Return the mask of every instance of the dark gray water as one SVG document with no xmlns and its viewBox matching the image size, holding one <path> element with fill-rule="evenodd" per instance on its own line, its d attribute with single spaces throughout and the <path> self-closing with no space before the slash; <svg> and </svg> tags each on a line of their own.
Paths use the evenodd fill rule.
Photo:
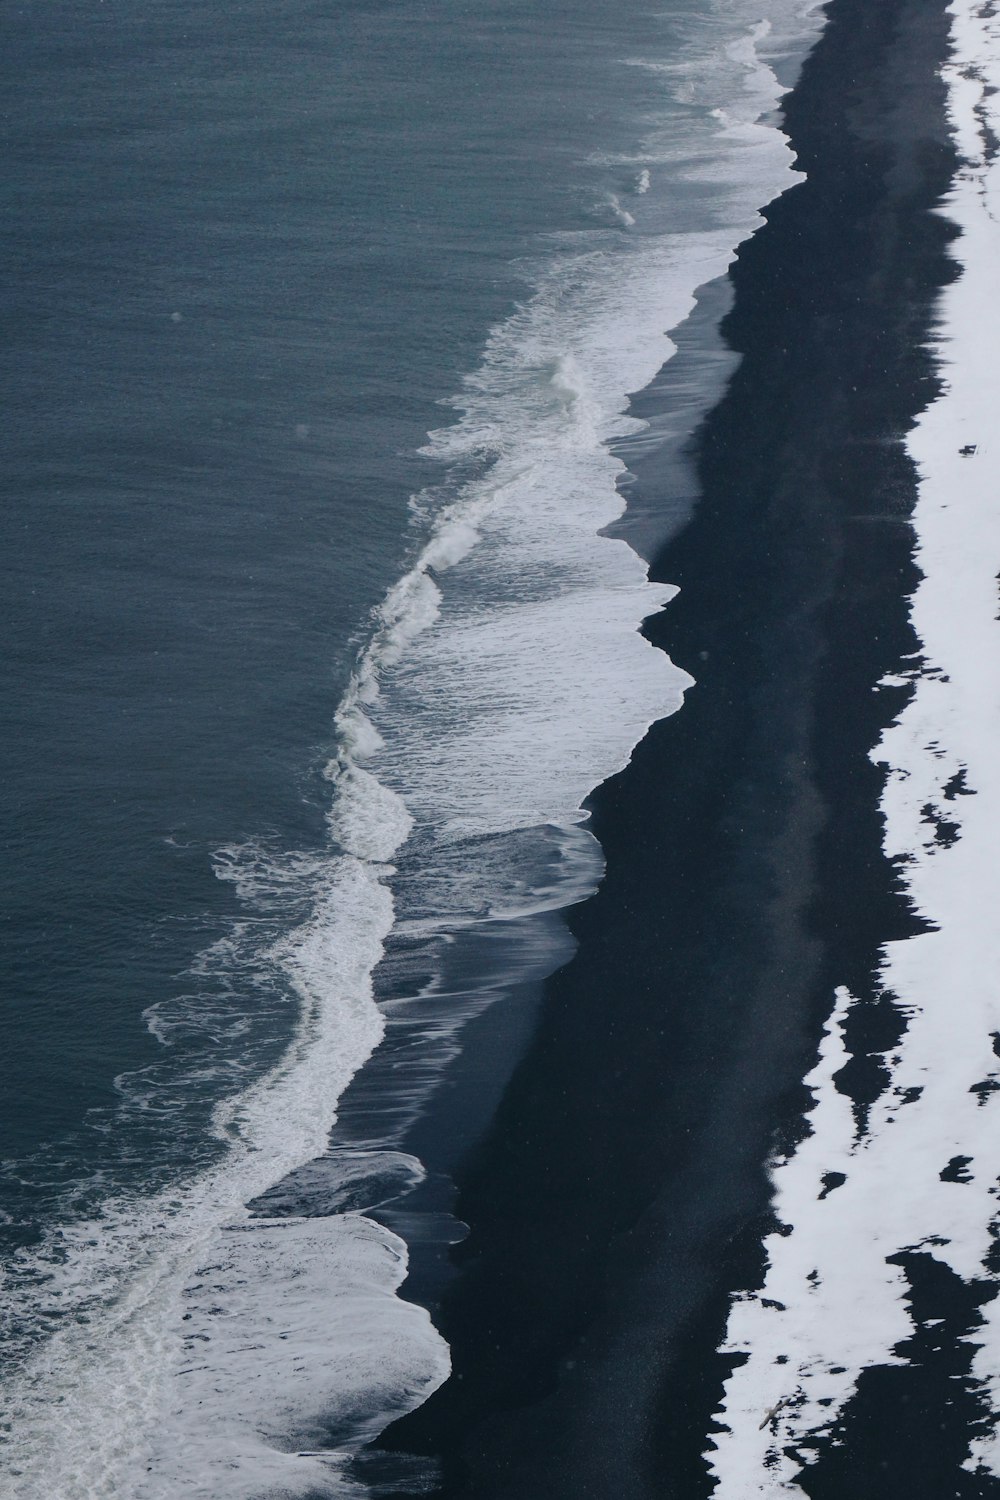
<svg viewBox="0 0 1000 1500">
<path fill-rule="evenodd" d="M 241 3 L 225 7 L 48 1 L 10 7 L 5 20 L 2 174 L 7 285 L 2 346 L 4 526 L 2 1013 L 4 1228 L 15 1261 L 9 1316 L 14 1357 L 35 1360 L 15 1394 L 14 1461 L 38 1493 L 37 1441 L 48 1455 L 47 1491 L 63 1496 L 133 1493 L 149 1457 L 151 1494 L 203 1493 L 162 1455 L 150 1457 L 160 1397 L 132 1388 L 151 1350 L 170 1369 L 177 1304 L 212 1237 L 246 1200 L 319 1151 L 339 1090 L 379 1039 L 367 980 L 391 921 L 383 863 L 402 860 L 396 903 L 415 941 L 488 911 L 563 905 L 596 879 L 595 851 L 574 825 L 585 792 L 622 764 L 649 721 L 677 706 L 683 681 L 634 631 L 663 600 L 631 551 L 596 537 L 620 509 L 608 439 L 626 432 L 625 396 L 652 378 L 698 284 L 719 274 L 761 205 L 792 181 L 782 137 L 755 122 L 778 97 L 771 68 L 808 34 L 794 6 L 776 6 L 770 40 L 751 6 L 568 3 Z M 257 1443 L 301 1447 L 339 1393 L 336 1373 L 265 1390 L 247 1420 Z M 437 1336 L 417 1323 L 380 1389 L 354 1388 L 345 1403 L 365 1421 L 444 1373 Z M 110 1317 L 123 1392 L 105 1424 L 85 1402 L 94 1349 L 66 1323 Z M 261 1286 L 262 1308 L 297 1255 L 290 1240 L 258 1247 L 232 1284 Z M 363 1285 L 365 1255 L 384 1256 L 386 1236 L 361 1230 L 337 1287 Z M 269 1470 L 243 1455 L 230 1491 L 209 1474 L 205 1494 L 250 1495 Z M 49 1404 L 56 1366 L 89 1415 L 37 1416 Z M 234 1363 L 215 1382 L 223 1422 L 244 1377 Z M 356 732 L 375 721 L 386 749 L 364 766 Z M 330 1246 L 310 1259 L 310 1292 L 329 1291 Z M 215 1436 L 196 1429 L 191 1450 L 213 1459 Z M 330 760 L 340 776 L 332 828 Z M 388 612 L 370 614 L 402 577 Z"/>
</svg>

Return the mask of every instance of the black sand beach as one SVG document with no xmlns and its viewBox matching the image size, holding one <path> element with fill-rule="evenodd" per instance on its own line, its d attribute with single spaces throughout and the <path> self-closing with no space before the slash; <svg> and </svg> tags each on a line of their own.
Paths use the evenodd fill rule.
<svg viewBox="0 0 1000 1500">
<path fill-rule="evenodd" d="M 878 945 L 913 928 L 880 849 L 879 775 L 867 755 L 902 703 L 900 690 L 875 687 L 913 646 L 904 603 L 914 581 L 908 522 L 915 480 L 900 439 L 936 387 L 925 341 L 935 294 L 950 276 L 948 223 L 932 213 L 954 170 L 937 70 L 946 53 L 947 20 L 941 0 L 830 0 L 828 27 L 785 106 L 787 127 L 808 179 L 769 209 L 767 226 L 740 251 L 724 336 L 743 361 L 696 439 L 700 497 L 693 520 L 654 562 L 654 577 L 681 585 L 681 595 L 648 626 L 650 637 L 698 679 L 681 711 L 651 731 L 626 770 L 593 797 L 593 824 L 609 864 L 600 893 L 569 915 L 578 953 L 546 985 L 520 1059 L 486 1132 L 457 1169 L 457 1213 L 470 1227 L 434 1316 L 452 1348 L 454 1376 L 428 1403 L 383 1436 L 378 1448 L 433 1455 L 442 1462 L 441 1496 L 507 1500 L 704 1497 L 711 1487 L 701 1458 L 726 1370 L 717 1350 L 732 1290 L 756 1283 L 769 1216 L 767 1155 L 800 1131 L 807 1072 L 838 983 L 870 1001 L 850 1041 L 857 1057 L 843 1083 L 862 1108 L 881 1084 L 875 1053 L 892 1042 L 894 1018 L 872 987 Z M 957 1479 L 958 1448 L 922 1416 L 953 1370 L 929 1367 L 862 1394 L 849 1417 L 851 1443 L 815 1467 L 805 1486 L 814 1497 L 907 1497 L 982 1494 L 981 1480 Z M 637 465 L 638 503 L 647 517 L 668 477 L 652 454 Z M 487 1027 L 462 1066 L 482 1069 L 493 1044 Z M 432 1297 L 418 1254 L 405 1295 Z"/>
</svg>

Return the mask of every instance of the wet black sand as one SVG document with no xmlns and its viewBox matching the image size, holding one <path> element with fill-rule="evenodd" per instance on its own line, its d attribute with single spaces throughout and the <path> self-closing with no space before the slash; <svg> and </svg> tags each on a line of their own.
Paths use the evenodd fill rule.
<svg viewBox="0 0 1000 1500">
<path fill-rule="evenodd" d="M 648 634 L 698 679 L 682 711 L 652 730 L 627 769 L 593 797 L 593 824 L 609 862 L 602 890 L 569 916 L 579 951 L 546 985 L 523 1052 L 486 1133 L 458 1169 L 457 1211 L 471 1232 L 451 1253 L 456 1273 L 433 1311 L 453 1350 L 454 1376 L 426 1405 L 385 1433 L 379 1447 L 439 1458 L 442 1495 L 480 1500 L 697 1499 L 711 1489 L 701 1458 L 726 1366 L 716 1354 L 732 1289 L 755 1283 L 770 1207 L 763 1161 L 801 1126 L 802 1085 L 838 983 L 871 1000 L 850 1040 L 858 1055 L 844 1082 L 861 1106 L 880 1086 L 872 1053 L 892 1042 L 893 1012 L 875 998 L 872 976 L 879 944 L 911 929 L 880 848 L 879 777 L 867 754 L 902 703 L 899 691 L 874 686 L 913 646 L 906 619 L 914 481 L 900 438 L 935 389 L 923 343 L 935 294 L 949 276 L 947 222 L 931 213 L 953 170 L 936 70 L 947 49 L 943 0 L 831 0 L 828 26 L 786 107 L 787 126 L 808 178 L 769 210 L 767 226 L 743 249 L 732 274 L 736 299 L 724 335 L 743 360 L 697 439 L 698 502 L 693 521 L 656 559 L 653 575 L 683 588 Z M 850 1445 L 816 1469 L 806 1488 L 820 1500 L 979 1494 L 957 1471 L 958 1449 L 945 1432 L 929 1437 L 926 1419 L 951 1372 L 943 1369 L 906 1389 L 863 1395 L 851 1417 Z M 636 468 L 644 517 L 673 473 L 649 454 Z M 421 1297 L 417 1266 L 405 1294 Z"/>
</svg>

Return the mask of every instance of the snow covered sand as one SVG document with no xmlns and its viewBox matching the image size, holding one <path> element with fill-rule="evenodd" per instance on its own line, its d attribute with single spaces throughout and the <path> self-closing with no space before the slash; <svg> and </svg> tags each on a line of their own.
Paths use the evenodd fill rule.
<svg viewBox="0 0 1000 1500">
<path fill-rule="evenodd" d="M 1000 1447 L 989 1414 L 1000 1409 L 1000 1322 L 994 1249 L 1000 1119 L 995 1094 L 1000 1085 L 1000 925 L 997 920 L 997 830 L 1000 826 L 1000 637 L 997 620 L 997 576 L 1000 569 L 1000 452 L 994 436 L 1000 381 L 996 360 L 1000 315 L 1000 104 L 1000 20 L 993 6 L 960 0 L 952 8 L 952 56 L 945 71 L 951 123 L 962 164 L 943 210 L 962 230 L 953 250 L 961 275 L 942 297 L 936 346 L 944 388 L 907 440 L 921 480 L 915 517 L 916 561 L 923 577 L 911 600 L 912 623 L 922 649 L 903 671 L 913 695 L 874 753 L 888 773 L 883 802 L 885 847 L 926 930 L 884 947 L 880 982 L 899 1013 L 902 1037 L 885 1055 L 885 1088 L 865 1116 L 835 1082 L 847 1058 L 842 1029 L 854 1002 L 846 988 L 838 992 L 819 1060 L 806 1080 L 815 1098 L 808 1137 L 789 1158 L 774 1163 L 775 1211 L 781 1228 L 765 1241 L 769 1265 L 763 1288 L 735 1300 L 729 1320 L 726 1351 L 745 1358 L 728 1381 L 710 1460 L 720 1500 L 755 1494 L 800 1493 L 812 1448 L 840 1440 L 838 1427 L 864 1371 L 916 1361 L 939 1320 L 920 1319 L 912 1284 L 913 1257 L 930 1257 L 966 1284 L 980 1310 L 963 1336 L 972 1370 L 952 1389 L 966 1404 L 967 1467 L 981 1484 L 1000 1474 Z"/>
</svg>

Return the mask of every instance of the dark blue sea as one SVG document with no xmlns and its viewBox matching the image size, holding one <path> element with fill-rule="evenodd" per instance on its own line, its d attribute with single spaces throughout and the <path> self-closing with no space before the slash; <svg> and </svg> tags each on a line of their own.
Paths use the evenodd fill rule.
<svg viewBox="0 0 1000 1500">
<path fill-rule="evenodd" d="M 448 1377 L 448 1348 L 423 1310 L 395 1295 L 406 1269 L 406 1241 L 362 1213 L 364 1181 L 419 1183 L 423 1164 L 399 1149 L 391 1123 L 428 1110 L 476 1005 L 504 1004 L 495 943 L 482 996 L 448 1008 L 448 957 L 458 943 L 540 922 L 530 961 L 542 972 L 565 951 L 550 915 L 594 890 L 602 860 L 581 808 L 589 792 L 622 766 L 651 723 L 678 708 L 690 677 L 638 633 L 671 596 L 627 540 L 628 456 L 665 439 L 626 410 L 670 356 L 698 288 L 721 277 L 765 205 L 797 179 L 773 110 L 821 23 L 799 0 L 554 0 L 236 0 L 222 8 L 175 0 L 41 0 L 7 6 L 3 55 L 3 378 L 2 951 L 0 1178 L 8 1495 L 63 1499 L 360 1495 L 341 1471 L 354 1448 Z M 435 1018 L 419 1063 L 392 1097 L 392 1069 L 379 1072 L 369 1140 L 332 1158 L 326 1148 L 344 1087 L 431 996 Z M 323 1158 L 326 1211 L 279 1188 Z M 640 527 L 647 552 L 682 519 L 669 493 Z"/>
</svg>

